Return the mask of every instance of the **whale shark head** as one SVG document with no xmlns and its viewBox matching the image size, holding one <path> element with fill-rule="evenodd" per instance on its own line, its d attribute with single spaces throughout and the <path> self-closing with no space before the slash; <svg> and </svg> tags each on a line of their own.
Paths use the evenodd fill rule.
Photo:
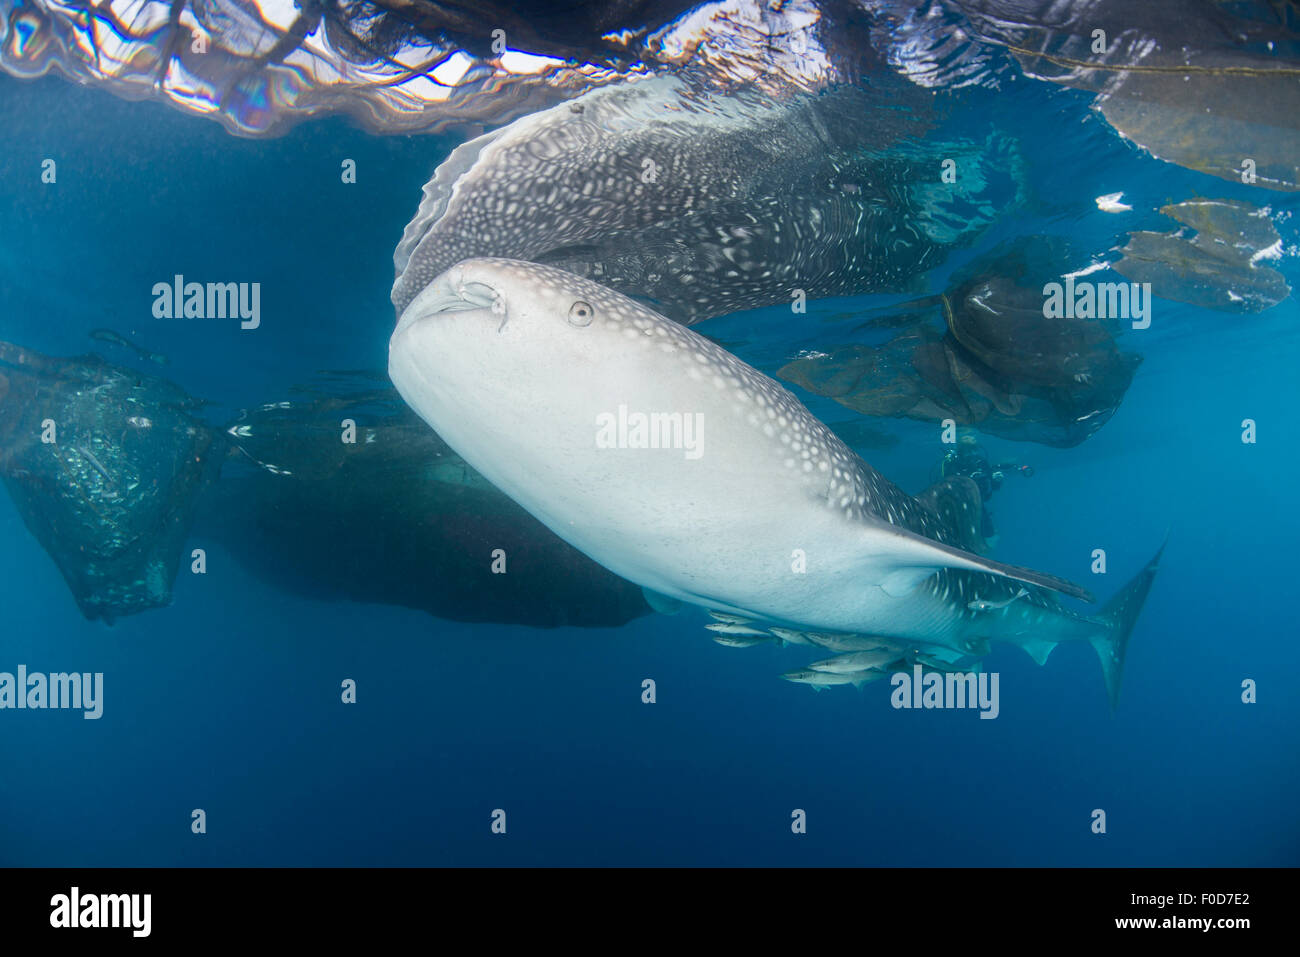
<svg viewBox="0 0 1300 957">
<path fill-rule="evenodd" d="M 743 365 L 693 333 L 616 292 L 550 266 L 502 259 L 471 259 L 450 268 L 425 287 L 403 312 L 390 342 L 389 375 L 407 403 L 485 476 L 529 508 L 527 489 L 543 474 L 562 487 L 600 484 L 610 494 L 628 469 L 601 454 L 600 421 L 616 419 L 622 409 L 649 416 L 674 416 L 679 438 L 698 443 L 704 413 L 716 403 L 714 379 Z M 677 460 L 700 455 L 678 445 Z M 660 463 L 640 463 L 654 471 Z"/>
<path fill-rule="evenodd" d="M 625 401 L 636 391 L 636 380 L 651 374 L 653 352 L 641 343 L 679 341 L 683 334 L 676 324 L 606 288 L 551 267 L 503 259 L 471 259 L 450 268 L 425 287 L 401 315 L 390 342 L 390 377 L 408 403 L 439 431 L 473 423 L 503 431 L 515 423 L 523 430 L 555 431 L 579 418 L 588 433 L 592 410 Z"/>
<path fill-rule="evenodd" d="M 508 354 L 522 354 L 530 364 L 551 355 L 559 357 L 567 353 L 591 354 L 593 340 L 617 335 L 630 324 L 672 323 L 615 292 L 552 267 L 506 259 L 469 259 L 447 270 L 426 286 L 401 315 L 393 337 L 394 348 L 409 331 L 427 347 L 431 337 L 448 346 L 492 350 L 502 362 Z"/>
</svg>

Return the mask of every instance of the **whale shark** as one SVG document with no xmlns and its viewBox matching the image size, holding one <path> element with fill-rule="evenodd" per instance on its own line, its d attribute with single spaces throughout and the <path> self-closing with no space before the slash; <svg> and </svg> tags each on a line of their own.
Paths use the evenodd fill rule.
<svg viewBox="0 0 1300 957">
<path fill-rule="evenodd" d="M 686 324 L 759 306 L 862 292 L 907 291 L 949 252 L 990 225 L 1020 190 L 1022 163 L 1010 139 L 936 141 L 920 137 L 938 120 L 935 100 L 899 78 L 886 75 L 871 84 L 842 84 L 816 95 L 763 96 L 751 90 L 702 91 L 680 76 L 646 77 L 603 87 L 460 144 L 436 169 L 394 254 L 395 280 L 391 297 L 398 316 L 431 279 L 465 258 L 496 257 L 543 262 L 653 302 L 655 310 Z M 964 172 L 960 184 L 934 184 L 927 172 L 942 160 L 959 163 Z"/>
<path fill-rule="evenodd" d="M 1067 609 L 1060 596 L 1092 601 L 1086 589 L 1048 573 L 996 561 L 957 547 L 950 524 L 885 478 L 845 445 L 787 389 L 705 338 L 615 291 L 550 266 L 502 259 L 474 259 L 459 263 L 434 279 L 403 310 L 389 344 L 389 375 L 404 400 L 469 464 L 562 538 L 603 566 L 645 589 L 658 609 L 681 603 L 793 630 L 870 635 L 962 651 L 989 640 L 1016 643 L 1041 663 L 1061 641 L 1089 641 L 1098 653 L 1112 705 L 1116 704 L 1128 638 L 1154 577 L 1159 555 L 1095 617 Z M 695 418 L 696 456 L 684 455 L 673 429 L 660 429 L 656 441 L 609 442 L 604 425 L 617 409 L 670 422 Z M 998 602 L 1018 597 L 995 614 L 972 609 L 971 602 Z"/>
</svg>

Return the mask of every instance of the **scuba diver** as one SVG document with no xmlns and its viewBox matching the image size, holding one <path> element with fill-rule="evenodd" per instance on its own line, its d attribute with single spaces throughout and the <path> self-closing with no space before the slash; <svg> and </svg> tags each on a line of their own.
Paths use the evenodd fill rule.
<svg viewBox="0 0 1300 957">
<path fill-rule="evenodd" d="M 982 535 L 988 541 L 996 536 L 988 503 L 994 492 L 1000 489 L 1008 473 L 1015 472 L 1030 478 L 1034 473 L 1033 467 L 1012 462 L 991 464 L 986 453 L 979 445 L 974 435 L 968 432 L 959 434 L 956 446 L 948 450 L 940 464 L 940 472 L 942 480 L 959 475 L 971 478 L 978 487 L 984 505 Z"/>
</svg>

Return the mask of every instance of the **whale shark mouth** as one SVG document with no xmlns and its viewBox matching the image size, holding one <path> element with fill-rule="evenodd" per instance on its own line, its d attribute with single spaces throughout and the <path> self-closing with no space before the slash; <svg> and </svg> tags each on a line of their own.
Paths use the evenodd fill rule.
<svg viewBox="0 0 1300 957">
<path fill-rule="evenodd" d="M 495 288 L 484 283 L 464 280 L 460 268 L 455 268 L 435 280 L 418 299 L 418 308 L 416 303 L 403 312 L 395 329 L 399 332 L 419 320 L 456 313 L 487 310 L 500 320 L 498 332 L 503 331 L 508 317 L 505 307 L 505 300 Z"/>
<path fill-rule="evenodd" d="M 478 282 L 472 282 L 439 280 L 435 284 L 430 297 L 423 303 L 423 310 L 427 315 L 487 309 L 499 312 L 501 300 L 498 292 L 491 286 Z"/>
</svg>

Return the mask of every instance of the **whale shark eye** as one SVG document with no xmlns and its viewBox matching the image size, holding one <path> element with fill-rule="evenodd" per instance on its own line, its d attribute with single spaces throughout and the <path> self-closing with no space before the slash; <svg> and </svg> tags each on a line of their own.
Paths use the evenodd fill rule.
<svg viewBox="0 0 1300 957">
<path fill-rule="evenodd" d="M 570 307 L 568 313 L 568 321 L 575 326 L 587 326 L 594 320 L 594 311 L 591 305 L 584 301 L 579 300 L 574 302 Z"/>
</svg>

